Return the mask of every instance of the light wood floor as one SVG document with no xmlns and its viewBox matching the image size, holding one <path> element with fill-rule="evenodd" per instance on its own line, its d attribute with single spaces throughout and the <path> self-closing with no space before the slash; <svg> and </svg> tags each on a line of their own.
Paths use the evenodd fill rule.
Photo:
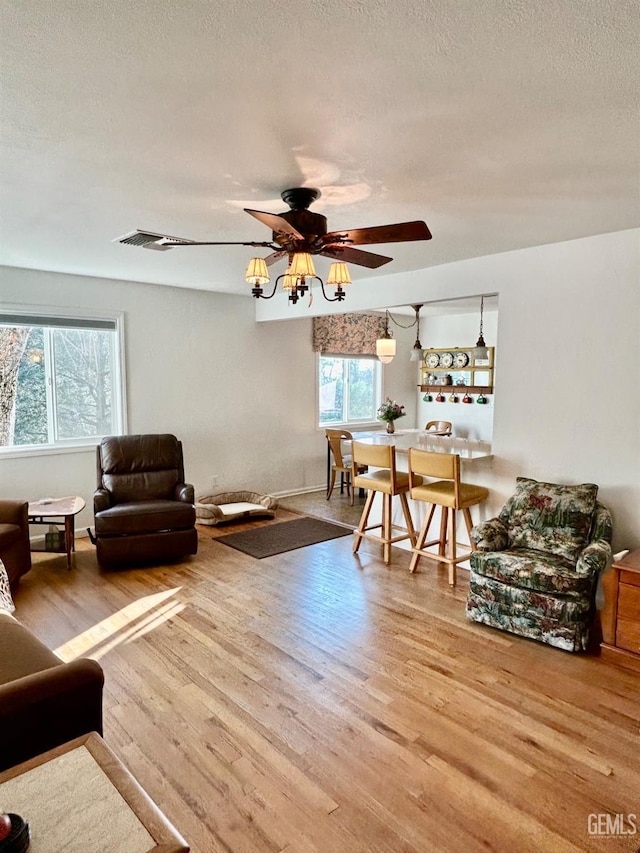
<svg viewBox="0 0 640 853">
<path fill-rule="evenodd" d="M 73 571 L 67 572 L 64 557 L 34 554 L 34 567 L 16 594 L 17 616 L 66 660 L 85 654 L 99 659 L 105 670 L 105 739 L 190 843 L 193 851 L 247 853 L 409 853 L 435 851 L 518 853 L 637 850 L 640 837 L 589 837 L 589 814 L 640 814 L 639 677 L 592 657 L 573 655 L 471 623 L 464 616 L 466 577 L 463 571 L 456 591 L 449 590 L 444 570 L 421 565 L 415 576 L 408 573 L 410 553 L 395 548 L 391 567 L 382 563 L 378 547 L 365 541 L 356 559 L 350 536 L 258 561 L 215 541 L 212 529 L 201 528 L 199 556 L 171 566 L 101 574 L 88 540 L 79 541 Z"/>
</svg>

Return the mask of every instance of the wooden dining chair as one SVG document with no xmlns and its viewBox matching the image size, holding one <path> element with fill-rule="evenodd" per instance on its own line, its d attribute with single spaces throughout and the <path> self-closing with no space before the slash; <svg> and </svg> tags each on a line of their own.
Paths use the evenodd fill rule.
<svg viewBox="0 0 640 853">
<path fill-rule="evenodd" d="M 456 538 L 457 534 L 456 517 L 458 510 L 462 511 L 468 535 L 473 527 L 470 511 L 470 507 L 480 503 L 489 496 L 488 488 L 460 481 L 460 456 L 456 454 L 433 452 L 409 448 L 409 473 L 410 495 L 413 500 L 429 503 L 424 523 L 413 547 L 410 571 L 414 572 L 422 556 L 448 564 L 449 585 L 456 586 L 456 564 L 468 559 L 475 546 L 469 535 L 470 551 L 458 555 Z M 436 507 L 441 507 L 440 533 L 437 539 L 426 541 Z M 424 549 L 438 544 L 438 554 Z"/>
<path fill-rule="evenodd" d="M 390 561 L 390 545 L 409 538 L 413 547 L 416 543 L 416 535 L 407 501 L 407 494 L 409 490 L 409 477 L 407 473 L 396 471 L 396 447 L 391 445 L 373 445 L 352 441 L 352 488 L 363 488 L 369 490 L 358 528 L 354 533 L 353 553 L 357 553 L 363 538 L 371 538 L 381 543 L 383 547 L 383 561 L 388 565 Z M 377 492 L 382 494 L 382 519 L 380 523 L 367 526 L 374 499 Z M 392 501 L 395 496 L 399 497 L 406 525 L 402 527 L 392 523 Z M 364 474 L 358 473 L 358 469 L 364 466 L 376 469 Z M 393 528 L 405 531 L 397 536 L 392 536 Z M 380 535 L 369 535 L 370 530 L 381 529 Z M 416 484 L 422 479 L 417 477 Z"/>
<path fill-rule="evenodd" d="M 347 492 L 351 505 L 354 506 L 354 491 L 351 484 L 352 468 L 352 457 L 350 453 L 345 454 L 342 450 L 342 441 L 352 441 L 352 434 L 346 430 L 334 429 L 325 429 L 326 436 L 329 446 L 332 460 L 331 467 L 330 482 L 327 491 L 326 499 L 329 500 L 333 491 L 337 474 L 340 473 L 341 481 L 341 493 L 343 488 L 343 484 L 346 484 Z M 359 470 L 362 472 L 366 471 L 366 466 L 361 466 Z"/>
<path fill-rule="evenodd" d="M 452 431 L 452 423 L 446 421 L 434 420 L 426 423 L 425 428 L 426 431 L 432 431 L 438 434 L 443 435 L 451 435 Z"/>
</svg>

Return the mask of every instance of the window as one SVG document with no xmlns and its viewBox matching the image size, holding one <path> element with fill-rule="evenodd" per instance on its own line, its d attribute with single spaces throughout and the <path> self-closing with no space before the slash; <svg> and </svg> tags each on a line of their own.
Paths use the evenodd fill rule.
<svg viewBox="0 0 640 853">
<path fill-rule="evenodd" d="M 123 398 L 121 376 L 119 323 L 115 320 L 103 320 L 0 313 L 0 449 L 28 449 L 93 444 L 104 435 L 123 433 Z"/>
<path fill-rule="evenodd" d="M 369 423 L 376 421 L 376 411 L 381 402 L 382 379 L 381 363 L 374 358 L 328 356 L 320 355 L 318 359 L 319 371 L 319 427 L 329 427 L 338 424 L 342 425 Z"/>
</svg>

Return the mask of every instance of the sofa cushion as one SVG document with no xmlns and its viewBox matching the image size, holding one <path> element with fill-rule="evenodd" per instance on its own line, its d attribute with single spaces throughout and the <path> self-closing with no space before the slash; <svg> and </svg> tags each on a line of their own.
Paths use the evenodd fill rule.
<svg viewBox="0 0 640 853">
<path fill-rule="evenodd" d="M 0 660 L 3 664 L 0 668 L 0 684 L 7 684 L 17 679 L 60 665 L 62 661 L 12 616 L 6 611 L 0 613 Z"/>
<path fill-rule="evenodd" d="M 494 579 L 508 585 L 546 593 L 577 598 L 585 597 L 589 602 L 594 584 L 594 575 L 578 574 L 572 561 L 533 549 L 520 548 L 494 552 L 473 552 L 470 557 L 471 569 L 485 577 Z"/>
<path fill-rule="evenodd" d="M 180 501 L 158 500 L 127 503 L 121 503 L 95 514 L 95 526 L 96 534 L 103 535 L 115 535 L 157 533 L 163 530 L 176 530 L 193 527 L 195 520 L 195 506 Z"/>
<path fill-rule="evenodd" d="M 526 548 L 557 555 L 562 558 L 575 562 L 588 540 L 596 505 L 598 488 L 596 484 L 564 485 L 542 482 L 522 477 L 517 477 L 516 492 L 509 502 L 509 513 L 507 521 L 509 548 Z"/>
</svg>

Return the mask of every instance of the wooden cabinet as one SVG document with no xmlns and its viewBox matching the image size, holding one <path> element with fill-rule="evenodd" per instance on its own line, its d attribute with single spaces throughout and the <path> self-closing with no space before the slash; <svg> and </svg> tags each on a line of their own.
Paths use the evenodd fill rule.
<svg viewBox="0 0 640 853">
<path fill-rule="evenodd" d="M 493 394 L 494 376 L 494 347 L 488 347 L 488 358 L 483 360 L 475 359 L 474 348 L 454 348 L 431 348 L 425 350 L 421 370 L 421 391 L 436 391 L 442 388 L 457 388 L 461 391 L 465 390 L 471 393 L 486 394 Z M 445 383 L 447 375 L 451 376 L 451 383 Z"/>
<path fill-rule="evenodd" d="M 601 614 L 603 641 L 601 645 L 602 656 L 622 666 L 640 671 L 640 549 L 635 549 L 618 562 L 614 563 L 612 569 L 603 576 L 602 583 L 605 599 L 605 606 Z"/>
</svg>

